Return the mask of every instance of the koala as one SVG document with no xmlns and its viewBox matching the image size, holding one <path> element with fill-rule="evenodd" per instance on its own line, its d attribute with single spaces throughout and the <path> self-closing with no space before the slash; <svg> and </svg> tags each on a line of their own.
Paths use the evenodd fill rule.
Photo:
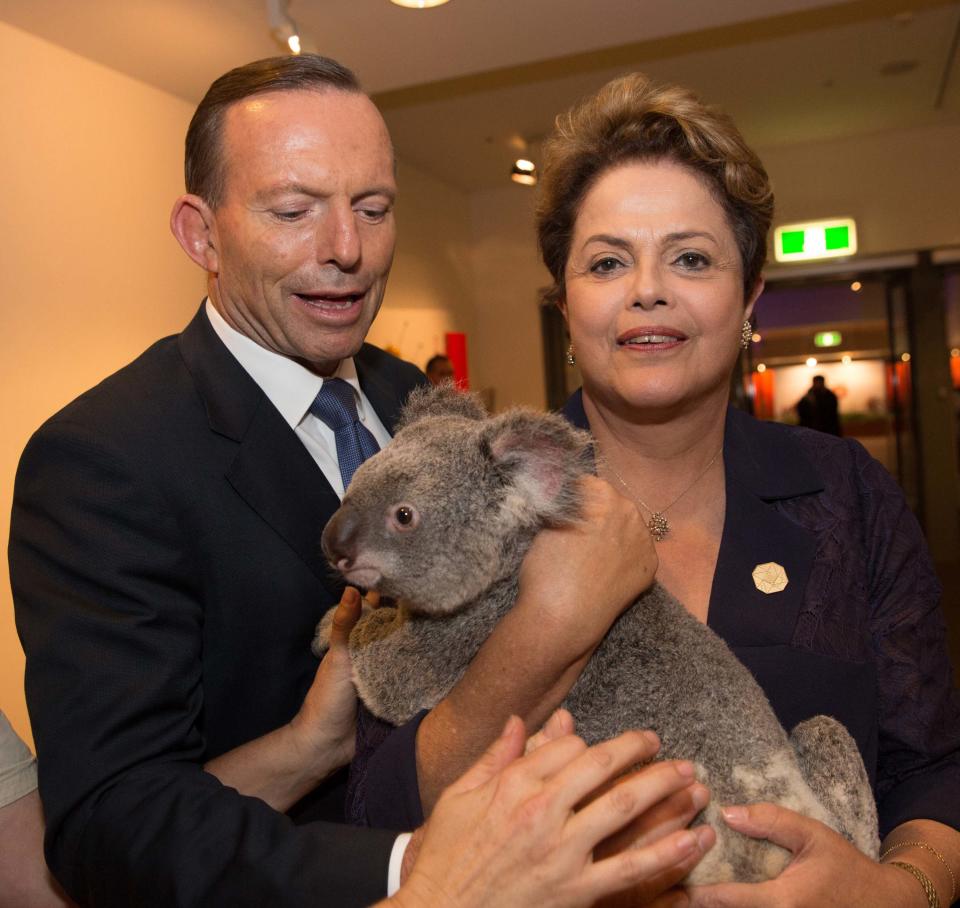
<svg viewBox="0 0 960 908">
<path fill-rule="evenodd" d="M 367 611 L 352 632 L 349 644 L 357 692 L 371 712 L 395 726 L 436 705 L 457 682 L 487 636 L 517 598 L 519 565 L 539 530 L 576 521 L 579 507 L 577 479 L 594 468 L 591 439 L 558 415 L 519 408 L 491 418 L 472 396 L 443 387 L 416 392 L 405 408 L 393 443 L 358 469 L 338 510 L 326 527 L 321 540 L 326 558 L 351 584 L 379 591 L 399 604 Z M 803 722 L 787 735 L 755 680 L 723 641 L 656 583 L 616 620 L 564 702 L 584 740 L 592 744 L 631 728 L 653 728 L 662 740 L 659 758 L 692 760 L 699 780 L 711 789 L 712 801 L 693 822 L 713 825 L 718 841 L 687 878 L 694 885 L 725 881 L 759 881 L 775 877 L 790 860 L 786 849 L 733 832 L 722 822 L 719 805 L 771 801 L 826 823 L 874 859 L 879 851 L 877 810 L 860 753 L 844 726 L 824 715 Z M 313 649 L 322 653 L 329 638 L 329 618 L 321 623 Z"/>
</svg>

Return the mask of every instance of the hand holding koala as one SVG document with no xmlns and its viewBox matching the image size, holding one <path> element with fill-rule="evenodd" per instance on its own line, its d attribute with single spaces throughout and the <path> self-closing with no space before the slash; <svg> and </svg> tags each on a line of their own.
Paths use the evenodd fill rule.
<svg viewBox="0 0 960 908">
<path fill-rule="evenodd" d="M 373 588 L 401 603 L 397 608 L 379 608 L 363 618 L 351 634 L 350 647 L 358 693 L 374 714 L 398 726 L 446 697 L 497 622 L 515 603 L 521 561 L 539 530 L 576 522 L 581 507 L 578 479 L 592 470 L 590 438 L 556 415 L 518 409 L 490 419 L 471 397 L 441 388 L 411 398 L 393 444 L 359 468 L 340 509 L 327 526 L 322 539 L 328 559 L 353 584 Z M 769 800 L 811 816 L 843 834 L 873 858 L 878 848 L 876 808 L 859 752 L 845 729 L 831 718 L 817 717 L 800 724 L 788 738 L 758 685 L 725 644 L 656 584 L 616 620 L 563 704 L 574 716 L 578 733 L 591 744 L 630 728 L 652 728 L 662 739 L 661 757 L 691 760 L 715 798 L 697 820 L 713 825 L 718 843 L 690 875 L 691 884 L 776 877 L 790 857 L 784 848 L 732 832 L 719 817 L 720 805 Z"/>
</svg>

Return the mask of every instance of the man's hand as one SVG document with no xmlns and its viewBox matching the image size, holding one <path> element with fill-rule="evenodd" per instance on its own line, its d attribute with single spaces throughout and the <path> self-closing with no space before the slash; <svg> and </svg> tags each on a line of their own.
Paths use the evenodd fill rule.
<svg viewBox="0 0 960 908">
<path fill-rule="evenodd" d="M 648 810 L 691 784 L 693 769 L 688 763 L 654 762 L 580 808 L 592 791 L 633 765 L 649 760 L 659 747 L 655 735 L 632 731 L 589 749 L 580 739 L 568 734 L 548 739 L 563 726 L 556 726 L 524 757 L 525 730 L 517 717 L 511 717 L 501 735 L 473 767 L 443 793 L 423 833 L 421 849 L 408 879 L 388 904 L 408 908 L 438 905 L 466 908 L 470 906 L 586 906 L 605 896 L 683 866 L 685 874 L 706 848 L 695 832 L 678 829 L 646 844 L 594 862 L 595 846 Z"/>
<path fill-rule="evenodd" d="M 333 619 L 329 649 L 319 666 L 312 684 L 298 713 L 290 723 L 209 761 L 204 768 L 225 784 L 248 796 L 258 797 L 279 811 L 285 811 L 334 771 L 352 760 L 355 746 L 356 691 L 353 684 L 348 648 L 349 635 L 361 614 L 361 599 L 357 590 L 347 587 Z"/>
<path fill-rule="evenodd" d="M 362 612 L 361 595 L 356 589 L 347 586 L 335 611 L 331 631 L 329 648 L 319 666 L 312 684 L 299 711 L 290 723 L 296 745 L 300 750 L 301 759 L 323 777 L 337 768 L 350 762 L 354 755 L 357 697 L 352 678 L 352 671 L 349 653 L 349 637 Z"/>
</svg>

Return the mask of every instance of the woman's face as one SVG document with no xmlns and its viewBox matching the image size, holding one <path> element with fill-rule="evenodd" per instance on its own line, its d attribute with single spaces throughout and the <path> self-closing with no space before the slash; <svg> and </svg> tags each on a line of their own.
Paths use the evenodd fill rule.
<svg viewBox="0 0 960 908">
<path fill-rule="evenodd" d="M 565 300 L 561 303 L 583 378 L 585 391 L 594 403 L 613 408 L 665 413 L 705 401 L 725 403 L 730 373 L 738 355 L 742 326 L 763 286 L 761 281 L 744 306 L 741 262 L 734 236 L 723 210 L 696 172 L 672 161 L 630 162 L 605 172 L 586 195 L 575 223 L 565 274 Z"/>
</svg>

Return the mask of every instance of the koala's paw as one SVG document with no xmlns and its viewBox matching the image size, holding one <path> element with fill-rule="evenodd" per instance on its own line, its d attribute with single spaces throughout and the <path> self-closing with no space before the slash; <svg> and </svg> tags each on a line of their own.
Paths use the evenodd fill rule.
<svg viewBox="0 0 960 908">
<path fill-rule="evenodd" d="M 333 618 L 336 610 L 335 607 L 329 609 L 323 616 L 318 624 L 317 624 L 314 637 L 311 643 L 311 652 L 320 659 L 329 648 L 330 640 L 333 624 Z"/>
</svg>

